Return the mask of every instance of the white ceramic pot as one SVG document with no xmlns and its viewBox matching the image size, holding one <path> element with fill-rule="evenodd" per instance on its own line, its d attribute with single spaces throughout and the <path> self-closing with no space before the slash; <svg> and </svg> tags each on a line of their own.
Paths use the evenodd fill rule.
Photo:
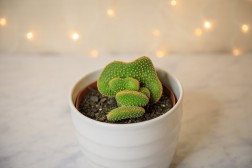
<svg viewBox="0 0 252 168">
<path fill-rule="evenodd" d="M 79 80 L 73 87 L 70 93 L 69 100 L 72 118 L 78 139 L 82 150 L 90 167 L 95 168 L 168 168 L 174 154 L 181 123 L 183 90 L 179 81 L 168 73 L 160 69 L 157 69 L 158 76 L 164 85 L 171 88 L 177 98 L 177 102 L 175 106 L 165 114 L 151 120 L 138 123 L 128 124 L 113 124 L 96 121 L 85 116 L 78 111 L 74 106 L 77 95 L 82 89 L 97 80 L 101 72 L 100 70 L 90 73 Z"/>
</svg>

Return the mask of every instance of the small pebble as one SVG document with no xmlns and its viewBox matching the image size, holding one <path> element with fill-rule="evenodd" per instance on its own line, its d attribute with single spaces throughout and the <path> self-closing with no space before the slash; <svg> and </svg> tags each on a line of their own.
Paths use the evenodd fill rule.
<svg viewBox="0 0 252 168">
<path fill-rule="evenodd" d="M 91 95 L 90 100 L 94 102 L 98 102 L 98 100 L 99 100 L 97 96 L 92 96 Z"/>
<path fill-rule="evenodd" d="M 98 119 L 98 121 L 105 121 L 106 120 L 106 116 L 100 116 Z"/>
<path fill-rule="evenodd" d="M 103 98 L 99 101 L 102 103 L 104 103 L 107 99 L 108 98 Z"/>
<path fill-rule="evenodd" d="M 114 102 L 115 101 L 111 98 L 110 98 L 107 103 L 109 104 L 113 104 Z"/>
</svg>

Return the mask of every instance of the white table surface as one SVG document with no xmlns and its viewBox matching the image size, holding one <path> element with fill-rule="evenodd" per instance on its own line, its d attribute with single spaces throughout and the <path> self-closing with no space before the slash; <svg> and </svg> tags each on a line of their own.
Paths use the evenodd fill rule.
<svg viewBox="0 0 252 168">
<path fill-rule="evenodd" d="M 97 58 L 91 58 L 87 56 L 55 55 L 22 55 L 0 54 L 0 168 L 87 168 L 75 136 L 68 107 L 68 93 L 71 86 L 82 75 L 105 66 L 108 62 L 116 59 L 125 61 L 132 60 L 137 57 L 123 56 L 118 57 L 104 56 Z M 170 168 L 252 168 L 252 162 L 252 53 L 238 57 L 222 54 L 194 55 L 181 55 L 162 58 L 152 58 L 155 65 L 169 71 L 179 78 L 184 87 L 185 94 L 182 124 L 177 150 Z"/>
</svg>

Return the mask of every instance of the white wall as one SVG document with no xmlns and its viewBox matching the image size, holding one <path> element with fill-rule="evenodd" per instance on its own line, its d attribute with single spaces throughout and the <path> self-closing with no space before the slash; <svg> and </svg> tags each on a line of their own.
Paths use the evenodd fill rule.
<svg viewBox="0 0 252 168">
<path fill-rule="evenodd" d="M 252 0 L 177 0 L 176 6 L 171 6 L 171 0 L 116 0 L 112 1 L 104 0 L 0 0 L 0 18 L 6 19 L 6 24 L 0 25 L 0 52 L 25 53 L 53 53 L 57 54 L 68 53 L 88 55 L 91 50 L 96 50 L 101 54 L 155 54 L 159 49 L 166 54 L 173 53 L 216 52 L 231 52 L 235 47 L 246 53 L 252 49 Z M 209 30 L 205 29 L 203 24 L 205 20 L 209 20 L 212 26 Z M 75 41 L 71 39 L 71 33 L 79 32 L 79 39 Z M 243 24 L 249 25 L 249 30 L 245 34 L 241 28 Z M 110 8 L 114 10 L 114 16 L 108 16 L 106 12 Z M 194 31 L 198 28 L 202 30 L 202 36 L 197 36 Z M 29 32 L 33 32 L 33 38 L 29 40 L 25 35 Z M 153 34 L 154 30 L 158 30 L 157 32 Z"/>
</svg>

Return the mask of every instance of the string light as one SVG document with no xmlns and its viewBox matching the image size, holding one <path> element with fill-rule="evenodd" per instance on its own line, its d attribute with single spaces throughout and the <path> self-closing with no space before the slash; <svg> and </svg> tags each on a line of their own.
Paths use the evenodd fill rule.
<svg viewBox="0 0 252 168">
<path fill-rule="evenodd" d="M 197 30 L 196 28 L 194 32 L 195 36 L 199 36 L 198 37 L 202 36 L 202 30 L 199 28 L 197 28 Z"/>
<path fill-rule="evenodd" d="M 34 37 L 33 33 L 32 32 L 28 32 L 26 35 L 26 37 L 28 40 L 32 40 Z"/>
<path fill-rule="evenodd" d="M 165 56 L 165 52 L 162 50 L 157 50 L 156 52 L 156 56 L 160 58 Z"/>
<path fill-rule="evenodd" d="M 212 23 L 209 21 L 204 21 L 204 26 L 206 29 L 210 29 L 212 27 Z"/>
<path fill-rule="evenodd" d="M 7 22 L 6 18 L 0 18 L 0 26 L 6 26 Z"/>
<path fill-rule="evenodd" d="M 94 49 L 95 50 L 91 50 L 89 54 L 93 57 L 98 57 L 99 55 L 99 51 Z"/>
<path fill-rule="evenodd" d="M 176 0 L 171 0 L 171 4 L 172 6 L 176 6 L 177 4 Z"/>
<path fill-rule="evenodd" d="M 108 9 L 107 11 L 107 15 L 112 17 L 113 15 L 114 17 L 115 13 L 113 9 Z"/>
<path fill-rule="evenodd" d="M 79 34 L 77 33 L 72 33 L 71 38 L 73 39 L 71 40 L 77 41 L 79 38 Z"/>
<path fill-rule="evenodd" d="M 160 31 L 157 29 L 152 32 L 153 36 L 158 37 L 160 36 Z"/>
<path fill-rule="evenodd" d="M 241 29 L 243 33 L 247 33 L 249 30 L 249 26 L 247 24 L 243 24 L 241 27 Z"/>
<path fill-rule="evenodd" d="M 213 23 L 208 20 L 204 20 L 206 21 L 203 21 L 203 28 L 196 28 L 194 31 L 194 35 L 198 37 L 201 37 L 203 33 L 204 29 L 208 30 L 216 26 Z M 244 33 L 248 33 L 250 30 L 250 26 L 247 24 L 244 24 L 240 25 L 240 31 Z M 237 48 L 233 48 L 231 51 L 234 56 L 238 56 L 242 55 L 243 51 L 241 49 Z M 99 51 L 94 49 L 95 50 L 90 50 L 89 54 L 93 57 L 97 57 L 100 55 Z M 77 32 L 75 32 L 71 34 L 71 39 L 75 41 L 79 40 L 80 36 Z M 162 50 L 157 50 L 156 52 L 156 56 L 161 58 L 162 56 L 163 58 L 166 54 L 166 52 Z M 34 38 L 34 33 L 32 32 L 27 32 L 26 34 L 26 38 L 29 40 L 33 40 Z M 107 15 L 111 17 L 115 16 L 115 11 L 111 8 L 109 9 L 107 9 Z M 152 31 L 152 35 L 155 37 L 160 37 L 160 30 L 158 29 L 156 29 Z M 0 19 L 0 26 L 6 26 L 7 24 L 7 19 L 3 17 L 1 18 Z M 170 0 L 170 4 L 173 6 L 175 6 L 177 5 L 177 1 L 175 0 Z M 252 1 L 252 0 L 248 0 L 248 1 Z M 211 21 L 213 21 L 212 19 Z"/>
<path fill-rule="evenodd" d="M 240 49 L 236 48 L 235 47 L 232 51 L 232 54 L 235 56 L 239 56 L 243 53 L 242 52 Z"/>
</svg>

